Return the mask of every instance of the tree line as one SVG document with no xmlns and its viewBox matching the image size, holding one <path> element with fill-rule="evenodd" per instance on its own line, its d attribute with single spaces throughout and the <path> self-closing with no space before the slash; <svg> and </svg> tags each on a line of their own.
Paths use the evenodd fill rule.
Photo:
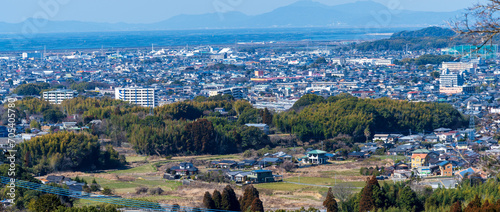
<svg viewBox="0 0 500 212">
<path fill-rule="evenodd" d="M 312 139 L 321 140 L 333 138 L 340 134 L 344 134 L 352 136 L 355 142 L 363 142 L 370 138 L 375 132 L 406 132 L 411 129 L 414 132 L 431 131 L 440 127 L 444 127 L 456 129 L 467 125 L 467 119 L 461 113 L 448 104 L 434 103 L 426 103 L 422 102 L 416 103 L 396 100 L 392 100 L 388 98 L 372 99 L 362 99 L 354 97 L 348 94 L 342 94 L 326 98 L 312 94 L 307 94 L 297 101 L 291 111 L 277 114 L 274 117 L 273 122 L 277 129 L 282 132 L 295 134 L 302 140 L 306 141 Z"/>
</svg>

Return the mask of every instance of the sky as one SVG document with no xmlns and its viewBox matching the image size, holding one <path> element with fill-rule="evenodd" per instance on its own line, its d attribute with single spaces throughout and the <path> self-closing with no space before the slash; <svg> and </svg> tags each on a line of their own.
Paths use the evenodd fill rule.
<svg viewBox="0 0 500 212">
<path fill-rule="evenodd" d="M 119 22 L 130 23 L 152 23 L 162 21 L 177 15 L 184 14 L 201 14 L 219 12 L 236 11 L 251 15 L 255 15 L 269 12 L 277 8 L 291 4 L 299 0 L 0 0 L 0 22 L 15 23 L 21 22 L 29 18 L 42 18 L 51 20 L 62 21 L 70 20 L 74 21 L 115 23 Z M 477 2 L 486 0 L 372 0 L 390 7 L 396 7 L 400 9 L 418 11 L 454 11 L 466 8 L 471 6 Z M 358 0 L 313 0 L 330 6 L 341 4 L 354 2 Z"/>
</svg>

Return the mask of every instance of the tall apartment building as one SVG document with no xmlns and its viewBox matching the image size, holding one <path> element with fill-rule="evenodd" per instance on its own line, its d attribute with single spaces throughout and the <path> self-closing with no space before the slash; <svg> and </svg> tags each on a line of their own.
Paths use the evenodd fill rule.
<svg viewBox="0 0 500 212">
<path fill-rule="evenodd" d="M 43 99 L 44 99 L 50 103 L 53 104 L 61 104 L 63 100 L 75 98 L 78 95 L 77 91 L 73 90 L 55 90 L 53 91 L 49 91 L 43 92 Z"/>
<path fill-rule="evenodd" d="M 462 86 L 464 83 L 463 74 L 461 73 L 453 73 L 449 72 L 447 69 L 443 71 L 440 76 L 440 87 L 455 87 Z"/>
<path fill-rule="evenodd" d="M 115 99 L 118 99 L 124 101 L 144 107 L 155 107 L 159 106 L 157 94 L 158 92 L 157 90 L 153 88 L 133 87 L 129 87 L 127 88 L 115 88 Z"/>
</svg>

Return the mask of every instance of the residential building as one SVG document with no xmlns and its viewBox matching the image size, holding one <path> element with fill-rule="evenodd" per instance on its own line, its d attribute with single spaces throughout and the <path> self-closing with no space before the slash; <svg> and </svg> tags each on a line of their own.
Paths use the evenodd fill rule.
<svg viewBox="0 0 500 212">
<path fill-rule="evenodd" d="M 453 176 L 453 164 L 451 162 L 447 161 L 444 161 L 438 164 L 440 170 L 441 176 Z"/>
<path fill-rule="evenodd" d="M 247 176 L 247 180 L 248 180 L 254 183 L 261 183 L 274 182 L 275 180 L 271 170 L 255 170 L 250 172 L 252 173 L 248 175 Z"/>
<path fill-rule="evenodd" d="M 428 166 L 429 164 L 429 155 L 430 151 L 425 149 L 419 149 L 412 152 L 411 163 L 411 167 L 412 169 L 416 169 L 422 166 Z"/>
<path fill-rule="evenodd" d="M 126 88 L 115 88 L 115 99 L 123 100 L 124 101 L 144 107 L 155 107 L 159 106 L 157 94 L 158 92 L 155 88 L 133 87 L 130 87 Z"/>
<path fill-rule="evenodd" d="M 450 73 L 449 70 L 445 70 L 441 73 L 440 78 L 440 87 L 458 87 L 463 85 L 464 84 L 464 80 L 462 74 L 463 73 Z"/>
<path fill-rule="evenodd" d="M 43 99 L 45 99 L 47 101 L 52 104 L 61 104 L 63 100 L 75 98 L 78 94 L 77 91 L 73 90 L 61 90 L 63 89 L 59 90 L 49 91 L 43 92 Z"/>
<path fill-rule="evenodd" d="M 306 153 L 307 154 L 303 160 L 303 163 L 316 164 L 324 164 L 328 161 L 328 157 L 326 155 L 327 152 L 326 151 L 318 150 L 314 150 Z"/>
<path fill-rule="evenodd" d="M 244 124 L 249 127 L 254 127 L 258 128 L 264 132 L 264 133 L 269 134 L 269 126 L 266 124 Z"/>
</svg>

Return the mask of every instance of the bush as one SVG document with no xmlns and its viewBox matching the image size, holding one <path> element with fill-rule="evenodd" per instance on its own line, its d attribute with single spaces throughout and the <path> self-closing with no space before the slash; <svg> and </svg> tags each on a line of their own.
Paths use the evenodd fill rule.
<svg viewBox="0 0 500 212">
<path fill-rule="evenodd" d="M 107 195 L 112 195 L 113 193 L 112 189 L 111 189 L 108 187 L 104 187 L 103 192 L 102 190 L 102 194 Z"/>
<path fill-rule="evenodd" d="M 160 195 L 164 193 L 164 190 L 159 187 L 155 188 L 153 188 L 149 189 L 149 194 L 152 195 Z"/>
<path fill-rule="evenodd" d="M 136 190 L 136 194 L 147 193 L 149 189 L 146 187 L 137 187 Z"/>
</svg>

